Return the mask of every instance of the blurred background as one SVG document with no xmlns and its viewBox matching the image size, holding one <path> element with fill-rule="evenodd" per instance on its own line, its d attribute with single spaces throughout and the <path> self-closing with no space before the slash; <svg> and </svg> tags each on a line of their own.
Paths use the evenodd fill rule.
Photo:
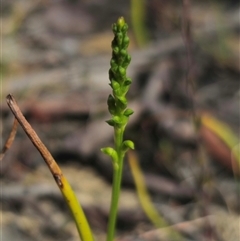
<svg viewBox="0 0 240 241">
<path fill-rule="evenodd" d="M 126 0 L 10 0 L 1 2 L 1 125 L 2 147 L 7 139 L 14 119 L 5 101 L 7 94 L 13 94 L 25 116 L 53 155 L 71 184 L 84 208 L 97 240 L 105 240 L 111 192 L 112 166 L 111 160 L 100 152 L 101 147 L 112 145 L 112 128 L 104 122 L 110 117 L 107 108 L 107 98 L 111 91 L 108 78 L 109 62 L 111 57 L 112 25 L 122 15 L 129 24 L 130 52 L 132 60 L 127 72 L 133 81 L 128 97 L 130 106 L 135 112 L 127 128 L 126 138 L 134 141 L 136 160 L 139 166 L 136 170 L 144 175 L 146 185 L 157 214 L 170 225 L 175 225 L 186 240 L 203 241 L 235 241 L 240 238 L 239 165 L 240 161 L 239 148 L 240 119 L 239 42 L 240 25 L 239 20 L 239 1 L 209 0 L 200 1 Z M 19 126 L 15 140 L 1 162 L 0 176 L 1 186 L 1 240 L 78 241 L 77 231 L 56 184 L 40 155 Z M 131 158 L 126 158 L 124 171 L 117 229 L 118 240 L 149 240 L 171 240 L 166 233 L 157 239 L 154 231 L 159 230 L 144 212 L 136 190 L 136 183 L 132 175 Z"/>
</svg>

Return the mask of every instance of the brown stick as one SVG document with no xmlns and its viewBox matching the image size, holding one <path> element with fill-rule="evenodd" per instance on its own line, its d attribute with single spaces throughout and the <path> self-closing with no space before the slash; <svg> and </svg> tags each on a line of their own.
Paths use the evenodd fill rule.
<svg viewBox="0 0 240 241">
<path fill-rule="evenodd" d="M 0 160 L 1 162 L 3 158 L 8 149 L 10 148 L 15 138 L 17 130 L 18 124 L 18 122 L 16 118 L 15 117 L 14 121 L 11 131 L 8 138 L 5 143 L 0 154 Z"/>
<path fill-rule="evenodd" d="M 9 94 L 7 97 L 7 103 L 10 109 L 19 123 L 34 145 L 40 153 L 48 166 L 59 187 L 63 186 L 62 185 L 61 179 L 63 175 L 62 174 L 61 170 L 49 151 L 46 147 L 42 142 L 36 133 L 31 126 L 27 121 L 23 115 L 15 100 L 13 96 Z"/>
</svg>

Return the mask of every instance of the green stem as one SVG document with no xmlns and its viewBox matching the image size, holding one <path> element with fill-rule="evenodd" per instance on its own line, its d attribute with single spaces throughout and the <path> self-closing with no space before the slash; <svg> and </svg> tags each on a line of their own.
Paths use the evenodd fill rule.
<svg viewBox="0 0 240 241">
<path fill-rule="evenodd" d="M 122 152 L 121 147 L 123 139 L 124 128 L 116 128 L 115 126 L 114 130 L 115 134 L 114 136 L 115 144 L 115 149 L 117 153 L 118 158 L 117 162 L 118 164 L 116 167 L 114 164 L 113 175 L 113 181 L 112 194 L 110 212 L 109 216 L 110 216 L 108 223 L 107 241 L 113 241 L 115 232 L 116 221 L 117 217 L 118 206 L 120 193 L 122 176 L 123 166 L 123 159 L 124 155 Z"/>
</svg>

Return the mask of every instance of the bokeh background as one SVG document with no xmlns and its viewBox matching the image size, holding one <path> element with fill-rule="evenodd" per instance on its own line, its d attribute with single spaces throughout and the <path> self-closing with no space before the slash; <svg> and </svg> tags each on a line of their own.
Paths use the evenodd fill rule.
<svg viewBox="0 0 240 241">
<path fill-rule="evenodd" d="M 110 90 L 108 76 L 112 37 L 111 25 L 122 15 L 129 24 L 129 35 L 131 42 L 129 49 L 132 59 L 127 74 L 134 80 L 129 95 L 129 106 L 135 110 L 127 129 L 126 137 L 135 141 L 137 159 L 153 204 L 162 218 L 170 225 L 178 225 L 179 233 L 189 240 L 214 241 L 235 241 L 240 239 L 239 170 L 240 97 L 239 62 L 239 1 L 209 1 L 115 0 L 8 0 L 1 0 L 1 147 L 11 131 L 13 117 L 5 101 L 6 94 L 13 94 L 26 117 L 55 158 L 72 185 L 85 210 L 97 240 L 105 240 L 111 190 L 112 162 L 99 151 L 101 147 L 112 145 L 112 129 L 104 122 L 109 118 L 106 101 Z M 43 160 L 20 127 L 15 140 L 2 161 L 0 170 L 1 234 L 2 240 L 34 241 L 47 240 L 78 241 L 76 229 L 67 208 L 53 179 Z M 155 240 L 154 231 L 163 229 L 155 226 L 148 218 L 141 205 L 137 194 L 128 159 L 126 157 L 117 228 L 118 240 L 151 240 Z M 171 240 L 167 232 L 156 240 Z"/>
</svg>

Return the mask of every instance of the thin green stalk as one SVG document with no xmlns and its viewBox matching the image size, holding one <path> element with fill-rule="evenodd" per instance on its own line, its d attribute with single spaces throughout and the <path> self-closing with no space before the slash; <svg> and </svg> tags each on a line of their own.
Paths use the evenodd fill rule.
<svg viewBox="0 0 240 241">
<path fill-rule="evenodd" d="M 110 214 L 108 226 L 107 237 L 107 241 L 112 241 L 114 238 L 116 223 L 118 208 L 119 197 L 120 193 L 122 176 L 123 162 L 122 162 L 117 170 L 114 170 L 113 178 L 112 195 L 111 205 L 110 210 Z"/>
<path fill-rule="evenodd" d="M 115 149 L 117 153 L 118 163 L 119 164 L 114 166 L 113 175 L 112 195 L 111 205 L 110 210 L 110 215 L 107 236 L 107 241 L 111 241 L 114 239 L 114 235 L 116 223 L 118 209 L 118 205 L 120 193 L 122 176 L 123 164 L 123 156 L 121 152 L 121 145 L 122 143 L 124 130 L 123 129 L 115 128 L 115 139 L 114 137 L 115 143 Z"/>
<path fill-rule="evenodd" d="M 127 51 L 127 48 L 129 44 L 129 39 L 127 35 L 127 31 L 128 27 L 123 18 L 122 17 L 118 19 L 117 23 L 113 24 L 112 29 L 114 34 L 114 38 L 112 42 L 112 58 L 110 62 L 111 67 L 109 73 L 110 85 L 113 91 L 111 96 L 110 94 L 107 101 L 108 105 L 108 109 L 112 117 L 107 123 L 114 128 L 114 141 L 115 143 L 114 148 L 107 147 L 100 150 L 112 158 L 113 166 L 113 180 L 112 195 L 108 226 L 107 241 L 113 241 L 115 232 L 116 223 L 121 184 L 122 177 L 122 173 L 124 161 L 124 156 L 126 152 L 129 148 L 133 149 L 134 145 L 132 141 L 128 140 L 124 141 L 123 140 L 124 131 L 130 115 L 133 114 L 133 111 L 127 107 L 127 100 L 125 96 L 129 89 L 131 83 L 131 79 L 126 77 L 126 70 L 131 60 L 131 58 Z"/>
</svg>

